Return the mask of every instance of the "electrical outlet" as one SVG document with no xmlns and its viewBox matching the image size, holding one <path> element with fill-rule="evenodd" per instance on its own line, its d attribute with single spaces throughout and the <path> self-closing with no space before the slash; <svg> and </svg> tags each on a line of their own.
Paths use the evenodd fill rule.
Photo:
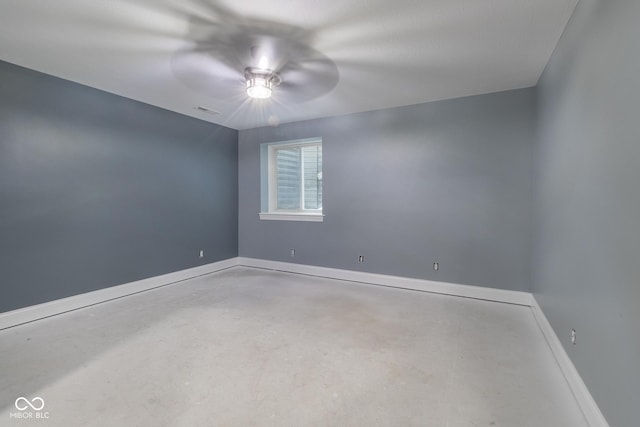
<svg viewBox="0 0 640 427">
<path fill-rule="evenodd" d="M 204 256 L 204 250 L 200 250 L 199 253 L 199 258 L 203 258 Z"/>
<path fill-rule="evenodd" d="M 438 262 L 434 262 L 433 265 L 433 269 L 434 271 L 438 271 L 439 269 L 439 264 Z"/>
<path fill-rule="evenodd" d="M 363 255 L 359 255 L 358 257 L 358 261 L 359 263 L 363 263 L 364 261 L 364 257 Z"/>
<path fill-rule="evenodd" d="M 290 255 L 291 257 L 295 257 L 295 249 L 291 249 L 290 251 Z"/>
<path fill-rule="evenodd" d="M 572 345 L 576 345 L 576 331 L 577 330 L 573 329 L 571 331 L 571 341 Z"/>
</svg>

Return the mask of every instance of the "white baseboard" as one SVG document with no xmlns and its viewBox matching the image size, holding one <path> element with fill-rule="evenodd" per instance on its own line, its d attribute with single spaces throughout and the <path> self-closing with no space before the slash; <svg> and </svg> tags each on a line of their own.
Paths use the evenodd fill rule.
<svg viewBox="0 0 640 427">
<path fill-rule="evenodd" d="M 238 257 L 238 265 L 303 274 L 364 283 L 414 290 L 479 299 L 520 305 L 531 306 L 531 293 L 524 292 L 458 284 L 403 277 L 355 271 L 330 268 L 250 258 Z"/>
<path fill-rule="evenodd" d="M 0 314 L 0 330 L 70 311 L 144 291 L 229 268 L 238 265 L 238 258 L 229 259 L 183 270 L 102 289 L 15 310 Z"/>
<path fill-rule="evenodd" d="M 609 427 L 609 425 L 575 367 L 561 343 L 557 335 L 541 309 L 534 296 L 532 296 L 531 310 L 564 376 L 590 427 Z"/>
</svg>

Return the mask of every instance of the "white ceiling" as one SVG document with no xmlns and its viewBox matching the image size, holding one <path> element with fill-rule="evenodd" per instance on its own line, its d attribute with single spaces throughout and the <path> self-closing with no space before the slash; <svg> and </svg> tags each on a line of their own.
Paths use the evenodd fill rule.
<svg viewBox="0 0 640 427">
<path fill-rule="evenodd" d="M 238 129 L 316 118 L 534 86 L 537 82 L 578 0 L 275 0 L 241 0 L 1 0 L 0 5 L 0 59 L 29 68 L 180 113 Z M 250 101 L 244 93 L 243 64 L 251 57 L 234 51 L 266 40 L 299 56 L 297 67 L 283 74 L 283 84 L 269 101 Z M 197 105 L 220 111 L 214 115 L 196 110 Z"/>
</svg>

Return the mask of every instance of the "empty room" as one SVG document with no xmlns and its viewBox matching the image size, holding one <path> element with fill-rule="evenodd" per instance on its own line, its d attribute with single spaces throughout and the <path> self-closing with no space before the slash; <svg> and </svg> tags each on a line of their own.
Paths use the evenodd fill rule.
<svg viewBox="0 0 640 427">
<path fill-rule="evenodd" d="M 630 427 L 640 426 L 640 82 L 640 0 L 341 0 L 316 1 L 142 0 L 4 0 L 0 2 L 0 426 L 243 426 Z"/>
</svg>

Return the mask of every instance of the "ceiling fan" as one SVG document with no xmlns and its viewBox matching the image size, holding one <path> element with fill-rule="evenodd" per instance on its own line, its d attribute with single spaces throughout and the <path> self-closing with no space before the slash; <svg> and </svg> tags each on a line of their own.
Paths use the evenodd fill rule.
<svg viewBox="0 0 640 427">
<path fill-rule="evenodd" d="M 328 57 L 312 47 L 314 36 L 312 32 L 292 25 L 242 16 L 216 3 L 210 3 L 203 0 L 199 3 L 202 8 L 199 13 L 188 16 L 189 28 L 187 38 L 190 44 L 172 55 L 171 65 L 173 73 L 179 81 L 197 92 L 205 92 L 214 98 L 222 100 L 263 99 L 273 96 L 274 100 L 284 105 L 296 104 L 311 100 L 327 93 L 336 86 L 340 76 L 337 67 Z"/>
</svg>

